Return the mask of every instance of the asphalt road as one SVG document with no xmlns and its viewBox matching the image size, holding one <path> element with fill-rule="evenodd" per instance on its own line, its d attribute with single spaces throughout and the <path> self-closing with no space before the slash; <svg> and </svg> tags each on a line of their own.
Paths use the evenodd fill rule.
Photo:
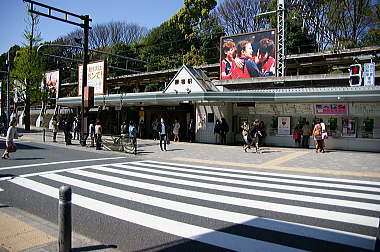
<svg viewBox="0 0 380 252">
<path fill-rule="evenodd" d="M 285 251 L 309 250 L 316 251 L 364 251 L 373 249 L 379 224 L 380 204 L 380 182 L 362 179 L 328 178 L 315 175 L 304 175 L 249 169 L 231 169 L 210 164 L 206 165 L 169 160 L 134 159 L 133 157 L 114 153 L 83 151 L 78 148 L 66 148 L 62 146 L 24 141 L 18 144 L 18 150 L 11 160 L 2 160 L 0 164 L 0 188 L 4 190 L 0 194 L 0 203 L 22 209 L 53 222 L 57 222 L 58 188 L 64 184 L 71 185 L 73 193 L 73 230 L 105 244 L 116 246 L 118 250 L 125 251 Z M 4 143 L 0 141 L 0 148 Z"/>
</svg>

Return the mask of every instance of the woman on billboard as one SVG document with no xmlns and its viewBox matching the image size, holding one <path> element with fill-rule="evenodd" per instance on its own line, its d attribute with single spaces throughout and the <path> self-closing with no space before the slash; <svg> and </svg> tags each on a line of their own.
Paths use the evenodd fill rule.
<svg viewBox="0 0 380 252">
<path fill-rule="evenodd" d="M 231 73 L 232 69 L 236 67 L 234 60 L 235 60 L 236 54 L 236 47 L 234 42 L 230 41 L 223 43 L 223 51 L 226 56 L 222 61 L 221 67 L 222 69 L 221 74 L 221 78 L 222 80 L 227 79 L 231 79 Z"/>
<path fill-rule="evenodd" d="M 238 65 L 233 70 L 232 68 L 231 75 L 232 79 L 240 78 L 263 77 L 268 75 L 266 74 L 261 73 L 261 72 L 253 58 L 253 51 L 252 47 L 251 42 L 247 41 L 248 40 L 243 40 L 238 43 L 237 48 L 237 59 L 235 59 L 235 63 Z"/>
</svg>

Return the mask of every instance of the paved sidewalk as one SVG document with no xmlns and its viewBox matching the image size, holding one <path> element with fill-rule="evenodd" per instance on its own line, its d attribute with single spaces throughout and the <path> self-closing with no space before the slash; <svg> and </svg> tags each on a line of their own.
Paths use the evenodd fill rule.
<svg viewBox="0 0 380 252">
<path fill-rule="evenodd" d="M 174 162 L 189 163 L 196 165 L 226 167 L 233 169 L 247 169 L 263 171 L 271 171 L 285 173 L 293 173 L 324 177 L 339 177 L 359 179 L 380 181 L 380 153 L 375 153 L 327 150 L 327 153 L 317 153 L 312 149 L 264 147 L 261 154 L 249 152 L 244 152 L 240 146 L 231 146 L 181 142 L 177 143 L 171 142 L 167 152 L 160 151 L 159 141 L 138 139 L 138 155 L 114 151 L 100 150 L 88 146 L 84 147 L 80 146 L 78 140 L 73 140 L 73 145 L 66 146 L 61 131 L 57 137 L 58 143 L 53 143 L 51 135 L 47 133 L 45 144 L 86 151 L 106 153 L 111 155 L 128 157 L 140 160 L 159 160 L 167 162 Z M 58 251 L 57 238 L 57 225 L 46 221 L 20 210 L 0 205 L 0 230 L 10 230 L 4 233 L 0 233 L 0 252 L 5 251 Z M 117 251 L 117 249 L 82 236 L 73 232 L 73 251 Z M 42 131 L 35 131 L 31 133 L 24 133 L 24 137 L 19 141 L 31 144 L 35 142 L 43 143 Z M 15 238 L 11 239 L 7 237 L 11 232 L 11 228 L 5 227 L 3 223 L 15 228 Z M 23 245 L 21 241 L 30 241 Z"/>
</svg>

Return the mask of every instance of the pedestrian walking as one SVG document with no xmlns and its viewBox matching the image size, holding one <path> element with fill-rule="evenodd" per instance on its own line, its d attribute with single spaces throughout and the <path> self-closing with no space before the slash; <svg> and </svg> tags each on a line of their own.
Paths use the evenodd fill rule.
<svg viewBox="0 0 380 252">
<path fill-rule="evenodd" d="M 324 146 L 322 136 L 322 127 L 320 123 L 319 122 L 314 126 L 313 130 L 313 134 L 312 132 L 315 142 L 316 140 L 316 152 L 324 152 Z"/>
<path fill-rule="evenodd" d="M 259 125 L 260 121 L 256 119 L 251 127 L 250 126 L 249 136 L 252 140 L 252 145 L 256 146 L 255 147 L 255 151 L 256 153 L 260 153 L 260 135 L 261 137 L 260 127 Z"/>
<path fill-rule="evenodd" d="M 188 125 L 188 141 L 190 142 L 194 142 L 195 140 L 195 123 L 193 119 L 191 118 Z"/>
<path fill-rule="evenodd" d="M 144 120 L 141 120 L 139 124 L 138 130 L 139 136 L 139 138 L 144 138 L 145 132 L 145 124 Z"/>
<path fill-rule="evenodd" d="M 124 121 L 121 126 L 120 129 L 121 136 L 123 137 L 127 136 L 128 132 L 128 127 L 126 122 Z"/>
<path fill-rule="evenodd" d="M 264 146 L 264 140 L 266 136 L 266 133 L 264 121 L 260 121 L 259 124 L 259 130 L 261 134 L 259 136 L 259 146 Z"/>
<path fill-rule="evenodd" d="M 309 148 L 309 141 L 311 133 L 311 128 L 309 123 L 308 120 L 302 128 L 302 147 L 305 148 Z"/>
<path fill-rule="evenodd" d="M 161 151 L 167 151 L 167 133 L 169 132 L 169 128 L 167 124 L 165 122 L 163 118 L 161 118 L 161 120 L 159 124 L 158 125 L 158 131 L 160 139 L 160 147 Z M 163 142 L 163 146 L 162 144 Z"/>
<path fill-rule="evenodd" d="M 97 120 L 96 122 L 95 129 L 95 136 L 96 146 L 96 150 L 101 150 L 101 145 L 102 131 L 102 127 L 100 121 L 101 120 Z"/>
<path fill-rule="evenodd" d="M 137 152 L 137 131 L 135 125 L 133 121 L 130 121 L 129 126 L 129 131 L 128 129 L 130 139 L 131 139 L 133 146 L 134 153 L 136 156 Z"/>
<path fill-rule="evenodd" d="M 65 137 L 65 141 L 66 145 L 71 145 L 72 135 L 71 136 L 71 131 L 72 127 L 69 120 L 68 119 L 67 117 L 63 122 L 63 128 Z"/>
<path fill-rule="evenodd" d="M 323 150 L 324 148 L 323 153 L 326 147 L 326 142 L 328 138 L 328 134 L 327 132 L 325 122 L 324 124 L 323 119 L 320 119 L 320 123 L 322 131 L 322 136 Z"/>
<path fill-rule="evenodd" d="M 241 124 L 242 132 L 242 136 L 244 141 L 243 148 L 243 149 L 246 153 L 248 151 L 246 150 L 251 148 L 251 139 L 249 135 L 249 129 L 250 129 L 249 125 L 247 121 L 244 121 L 242 126 Z"/>
<path fill-rule="evenodd" d="M 96 146 L 94 145 L 95 135 L 95 125 L 93 119 L 90 123 L 89 128 L 89 134 L 91 141 L 91 147 L 92 147 Z"/>
<path fill-rule="evenodd" d="M 153 122 L 152 123 L 152 128 L 153 140 L 157 140 L 159 139 L 158 136 L 158 125 L 159 123 L 157 119 L 155 118 Z"/>
<path fill-rule="evenodd" d="M 220 119 L 222 120 L 220 127 L 221 144 L 225 144 L 227 143 L 226 138 L 227 134 L 229 130 L 229 127 L 225 119 L 225 118 Z"/>
<path fill-rule="evenodd" d="M 57 142 L 56 139 L 58 131 L 58 122 L 56 116 L 53 116 L 51 124 L 52 128 L 53 136 L 53 142 Z"/>
<path fill-rule="evenodd" d="M 13 118 L 10 123 L 10 125 L 7 131 L 6 138 L 6 148 L 2 156 L 2 159 L 8 159 L 9 157 L 9 153 L 14 152 L 16 152 L 17 149 L 15 143 L 14 144 L 14 139 L 18 139 L 16 138 L 21 137 L 23 136 L 20 134 L 18 134 L 16 126 L 17 124 L 17 119 L 15 118 Z"/>
<path fill-rule="evenodd" d="M 293 138 L 295 142 L 295 146 L 298 147 L 302 146 L 301 145 L 301 131 L 300 126 L 301 125 L 297 124 L 293 131 Z"/>
<path fill-rule="evenodd" d="M 217 119 L 214 127 L 215 142 L 216 144 L 220 144 L 221 142 L 220 138 L 221 138 L 220 134 L 221 132 L 221 123 L 219 119 Z"/>
<path fill-rule="evenodd" d="M 73 137 L 74 140 L 77 139 L 79 140 L 80 138 L 80 119 L 79 121 L 78 117 L 75 117 L 72 125 Z"/>
<path fill-rule="evenodd" d="M 180 123 L 177 121 L 179 120 L 175 120 L 174 124 L 173 125 L 173 133 L 174 137 L 173 141 L 175 142 L 179 142 L 179 137 Z"/>
</svg>

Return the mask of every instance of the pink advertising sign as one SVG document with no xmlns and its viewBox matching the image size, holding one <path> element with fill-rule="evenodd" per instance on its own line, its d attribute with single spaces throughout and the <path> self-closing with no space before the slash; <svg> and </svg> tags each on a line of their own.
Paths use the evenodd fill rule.
<svg viewBox="0 0 380 252">
<path fill-rule="evenodd" d="M 315 104 L 315 114 L 320 115 L 347 115 L 348 113 L 348 105 L 346 104 Z"/>
</svg>

